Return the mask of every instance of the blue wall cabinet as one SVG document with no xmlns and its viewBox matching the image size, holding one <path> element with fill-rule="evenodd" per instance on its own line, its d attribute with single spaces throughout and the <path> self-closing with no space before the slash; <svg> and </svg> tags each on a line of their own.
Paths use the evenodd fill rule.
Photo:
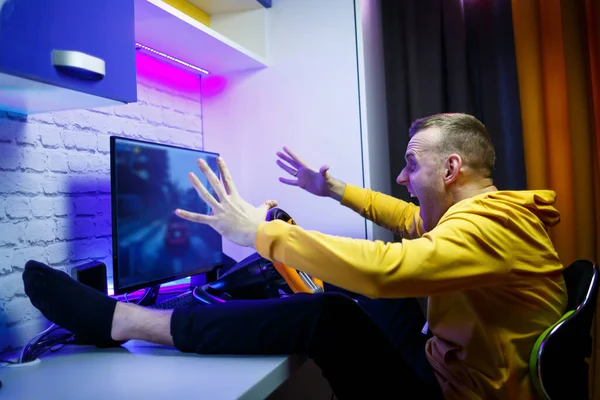
<svg viewBox="0 0 600 400">
<path fill-rule="evenodd" d="M 29 114 L 67 109 L 76 109 L 115 105 L 137 101 L 134 26 L 134 0 L 0 0 L 0 109 L 21 114 Z"/>
</svg>

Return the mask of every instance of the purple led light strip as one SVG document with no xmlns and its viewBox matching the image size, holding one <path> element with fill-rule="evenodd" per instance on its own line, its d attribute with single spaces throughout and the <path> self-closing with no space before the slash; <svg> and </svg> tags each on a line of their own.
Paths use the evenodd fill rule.
<svg viewBox="0 0 600 400">
<path fill-rule="evenodd" d="M 174 62 L 185 67 L 204 74 L 209 74 L 209 71 L 176 58 L 154 49 L 144 45 L 136 42 L 136 48 L 143 50 L 152 54 L 158 56 L 162 57 L 172 62 Z"/>
</svg>

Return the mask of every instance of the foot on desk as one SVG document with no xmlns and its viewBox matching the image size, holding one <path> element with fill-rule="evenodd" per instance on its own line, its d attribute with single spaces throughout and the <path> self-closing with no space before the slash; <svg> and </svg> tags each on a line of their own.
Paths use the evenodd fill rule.
<svg viewBox="0 0 600 400">
<path fill-rule="evenodd" d="M 93 344 L 103 347 L 118 345 L 121 343 L 113 341 L 111 335 L 111 328 L 113 316 L 117 300 L 103 294 L 74 280 L 68 274 L 32 260 L 26 263 L 23 277 L 25 292 L 34 306 L 50 321 L 75 334 L 77 343 L 86 344 Z"/>
</svg>

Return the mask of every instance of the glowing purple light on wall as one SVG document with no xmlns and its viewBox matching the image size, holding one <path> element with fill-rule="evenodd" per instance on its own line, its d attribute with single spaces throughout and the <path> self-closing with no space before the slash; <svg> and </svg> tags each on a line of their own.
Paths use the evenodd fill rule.
<svg viewBox="0 0 600 400">
<path fill-rule="evenodd" d="M 145 52 L 155 56 L 158 56 L 177 64 L 201 73 L 208 75 L 209 71 L 176 58 L 154 49 L 139 43 L 136 43 L 136 48 L 144 51 Z"/>
</svg>

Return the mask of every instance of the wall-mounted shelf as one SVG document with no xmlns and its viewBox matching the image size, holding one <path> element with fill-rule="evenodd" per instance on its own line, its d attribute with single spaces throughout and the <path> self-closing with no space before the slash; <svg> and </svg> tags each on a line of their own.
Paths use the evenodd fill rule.
<svg viewBox="0 0 600 400">
<path fill-rule="evenodd" d="M 186 0 L 191 4 L 210 15 L 230 13 L 234 13 L 271 7 L 271 0 Z"/>
<path fill-rule="evenodd" d="M 213 75 L 221 75 L 233 72 L 255 69 L 266 67 L 267 63 L 264 51 L 265 46 L 257 46 L 257 51 L 253 51 L 232 40 L 215 29 L 208 27 L 160 0 L 135 0 L 135 40 L 139 43 L 206 70 Z M 241 14 L 252 13 L 252 21 L 256 20 L 255 13 L 265 10 L 243 11 Z M 264 24 L 258 28 L 260 33 L 264 35 Z M 239 36 L 234 32 L 233 36 Z"/>
</svg>

